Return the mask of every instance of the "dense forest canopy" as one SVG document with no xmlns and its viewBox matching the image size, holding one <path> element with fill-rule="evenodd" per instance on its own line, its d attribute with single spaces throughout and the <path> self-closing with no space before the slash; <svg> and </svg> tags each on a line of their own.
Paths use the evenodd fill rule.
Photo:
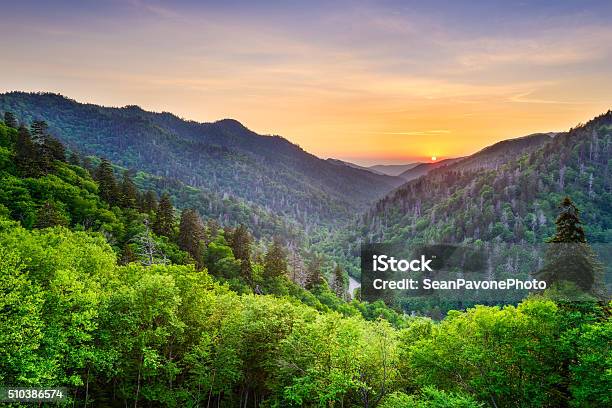
<svg viewBox="0 0 612 408">
<path fill-rule="evenodd" d="M 174 183 L 140 169 L 135 174 L 103 158 L 85 156 L 59 142 L 44 121 L 24 123 L 7 114 L 0 126 L 0 375 L 0 383 L 26 386 L 69 387 L 68 406 L 234 406 L 437 407 L 606 407 L 611 403 L 612 327 L 609 304 L 591 299 L 568 303 L 550 293 L 535 295 L 513 306 L 478 306 L 462 311 L 450 311 L 441 321 L 403 315 L 379 302 L 369 303 L 347 299 L 344 263 L 335 263 L 331 274 L 325 256 L 312 248 L 292 247 L 277 229 L 257 237 L 249 225 L 223 223 L 216 213 L 175 206 L 178 200 L 190 196 L 188 185 Z M 481 171 L 478 176 L 452 175 L 454 181 L 436 189 L 423 178 L 404 186 L 365 216 L 360 232 L 389 239 L 428 215 L 427 225 L 413 229 L 424 235 L 445 233 L 441 227 L 479 204 L 493 209 L 514 190 L 517 210 L 521 192 L 512 187 L 526 169 L 548 170 L 549 184 L 560 186 L 552 157 L 564 161 L 563 186 L 580 186 L 586 173 L 587 183 L 574 196 L 581 211 L 586 239 L 607 238 L 610 212 L 608 168 L 610 127 L 587 125 L 592 151 L 569 134 L 493 171 Z M 417 190 L 434 198 L 446 197 L 432 206 L 420 196 L 421 214 L 413 216 Z M 483 201 L 461 201 L 460 192 L 479 191 Z M 451 175 L 441 169 L 431 175 L 442 182 Z M 514 228 L 517 220 L 507 217 L 503 228 Z M 575 163 L 583 165 L 583 174 L 570 172 Z M 400 226 L 396 230 L 389 227 L 393 216 Z M 552 228 L 535 238 L 554 236 Z"/>
<path fill-rule="evenodd" d="M 119 165 L 139 169 L 155 175 L 178 180 L 188 185 L 225 198 L 236 197 L 258 205 L 273 213 L 298 221 L 302 225 L 309 227 L 342 223 L 356 211 L 362 211 L 375 200 L 402 183 L 402 179 L 345 166 L 338 166 L 318 158 L 279 136 L 261 136 L 251 131 L 235 120 L 227 119 L 212 123 L 199 123 L 181 119 L 172 114 L 147 112 L 136 106 L 109 108 L 88 104 L 81 104 L 57 94 L 12 92 L 0 95 L 0 111 L 11 111 L 19 122 L 29 123 L 38 119 L 44 119 L 53 133 L 63 142 L 85 153 L 107 158 Z"/>
</svg>

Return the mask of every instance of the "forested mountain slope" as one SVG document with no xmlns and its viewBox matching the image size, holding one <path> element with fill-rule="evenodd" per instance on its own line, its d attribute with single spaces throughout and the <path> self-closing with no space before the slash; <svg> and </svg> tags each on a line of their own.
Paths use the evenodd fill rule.
<svg viewBox="0 0 612 408">
<path fill-rule="evenodd" d="M 9 113 L 0 124 L 0 365 L 0 383 L 49 389 L 61 386 L 68 390 L 60 406 L 125 407 L 343 407 L 418 408 L 445 407 L 481 408 L 491 401 L 499 408 L 530 407 L 609 407 L 609 346 L 612 336 L 609 308 L 593 302 L 570 308 L 539 296 L 505 308 L 480 306 L 463 312 L 454 311 L 440 322 L 396 313 L 379 302 L 342 301 L 338 279 L 329 286 L 321 277 L 320 262 L 309 263 L 308 291 L 295 281 L 288 254 L 277 241 L 267 246 L 264 256 L 246 228 L 222 228 L 212 219 L 201 220 L 192 210 L 183 210 L 178 221 L 167 193 L 157 202 L 150 192 L 138 191 L 127 172 L 117 181 L 111 163 L 105 160 L 83 167 L 81 158 L 66 155 L 65 148 L 38 123 L 18 128 Z M 133 178 L 138 183 L 151 183 L 151 176 L 141 172 Z"/>
<path fill-rule="evenodd" d="M 391 175 L 398 176 L 402 173 L 421 164 L 419 161 L 415 163 L 411 163 L 398 165 L 378 165 L 370 166 L 369 169 L 385 174 Z"/>
<path fill-rule="evenodd" d="M 334 254 L 339 261 L 344 263 L 352 274 L 359 275 L 357 259 L 361 242 L 452 243 L 468 243 L 478 240 L 495 242 L 540 243 L 553 234 L 558 203 L 568 194 L 582 211 L 581 215 L 589 242 L 612 242 L 612 111 L 564 133 L 553 134 L 537 134 L 498 143 L 448 166 L 441 167 L 405 184 L 381 200 L 368 211 L 351 227 L 338 232 L 336 236 L 320 244 L 324 251 Z"/>
<path fill-rule="evenodd" d="M 586 225 L 587 234 L 591 241 L 612 242 L 612 180 L 610 176 L 612 165 L 612 112 L 608 112 L 579 127 L 552 137 L 542 134 L 499 143 L 452 165 L 432 171 L 426 176 L 408 183 L 378 202 L 362 219 L 366 239 L 374 241 L 404 239 L 444 242 L 461 242 L 465 240 L 491 240 L 539 242 L 551 234 L 557 205 L 563 196 L 569 195 L 583 211 L 582 218 Z M 493 159 L 504 156 L 507 161 Z"/>
<path fill-rule="evenodd" d="M 211 124 L 183 120 L 172 114 L 147 112 L 135 106 L 112 108 L 80 103 L 56 94 L 12 92 L 0 95 L 0 111 L 12 111 L 20 121 L 28 123 L 34 120 L 45 120 L 49 125 L 51 132 L 67 145 L 84 153 L 105 157 L 122 166 L 138 168 L 154 174 L 174 178 L 192 186 L 206 189 L 222 195 L 232 195 L 258 204 L 282 216 L 288 216 L 305 225 L 327 224 L 346 220 L 353 212 L 364 210 L 368 205 L 402 183 L 401 179 L 344 166 L 338 166 L 311 155 L 282 137 L 258 135 L 234 120 L 225 119 Z"/>
<path fill-rule="evenodd" d="M 461 158 L 454 158 L 452 159 L 447 159 L 436 162 L 428 163 L 421 163 L 417 165 L 402 172 L 399 176 L 407 181 L 409 181 L 420 177 L 426 174 L 430 171 L 437 168 L 447 166 L 458 161 Z"/>
</svg>

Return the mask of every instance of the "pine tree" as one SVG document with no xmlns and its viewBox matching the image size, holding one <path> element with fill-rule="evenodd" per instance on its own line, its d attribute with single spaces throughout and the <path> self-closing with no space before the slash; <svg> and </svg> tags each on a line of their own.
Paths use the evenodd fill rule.
<svg viewBox="0 0 612 408">
<path fill-rule="evenodd" d="M 168 193 L 164 193 L 161 198 L 155 215 L 155 219 L 152 228 L 157 235 L 169 237 L 173 237 L 174 227 L 174 211 L 171 199 Z"/>
<path fill-rule="evenodd" d="M 57 139 L 51 136 L 47 136 L 44 141 L 42 148 L 42 152 L 43 156 L 47 156 L 50 161 L 57 160 L 63 162 L 67 162 L 66 157 L 65 148 L 63 144 Z"/>
<path fill-rule="evenodd" d="M 142 195 L 140 208 L 141 212 L 150 213 L 157 211 L 158 206 L 158 202 L 156 193 L 152 190 L 148 190 Z"/>
<path fill-rule="evenodd" d="M 570 198 L 566 196 L 560 204 L 560 213 L 555 222 L 556 226 L 556 235 L 547 241 L 549 242 L 554 243 L 586 243 L 585 233 L 581 225 L 582 224 L 579 218 L 579 210 L 573 203 Z"/>
<path fill-rule="evenodd" d="M 17 129 L 18 125 L 17 121 L 13 113 L 8 111 L 4 113 L 4 121 L 5 125 L 12 128 Z"/>
<path fill-rule="evenodd" d="M 42 145 L 44 141 L 48 134 L 48 126 L 46 122 L 42 120 L 37 120 L 32 122 L 31 127 L 31 132 L 34 143 Z"/>
<path fill-rule="evenodd" d="M 287 260 L 285 251 L 279 239 L 275 237 L 264 258 L 264 267 L 263 274 L 265 278 L 273 278 L 283 276 L 287 274 Z"/>
<path fill-rule="evenodd" d="M 120 203 L 123 208 L 131 208 L 135 209 L 137 206 L 139 192 L 130 175 L 129 171 L 123 171 L 123 177 L 122 182 L 120 187 L 121 191 L 121 196 Z"/>
<path fill-rule="evenodd" d="M 221 227 L 220 226 L 217 220 L 212 218 L 207 220 L 206 227 L 206 242 L 207 246 L 212 240 L 214 240 L 217 236 Z"/>
<path fill-rule="evenodd" d="M 229 242 L 230 246 L 231 247 L 235 258 L 241 261 L 241 276 L 248 282 L 252 281 L 251 249 L 252 239 L 246 227 L 242 223 L 233 233 Z"/>
<path fill-rule="evenodd" d="M 79 154 L 75 151 L 74 150 L 70 152 L 68 160 L 68 163 L 72 165 L 79 166 L 81 165 L 81 160 Z"/>
<path fill-rule="evenodd" d="M 19 172 L 25 177 L 38 177 L 41 173 L 41 172 L 38 166 L 38 151 L 32 140 L 29 132 L 27 128 L 21 125 L 18 132 L 15 150 L 15 163 Z"/>
<path fill-rule="evenodd" d="M 123 247 L 121 257 L 119 260 L 119 264 L 122 265 L 126 265 L 130 263 L 138 261 L 138 258 L 132 247 L 133 246 L 128 243 L 126 243 Z"/>
<path fill-rule="evenodd" d="M 336 265 L 333 274 L 332 284 L 332 288 L 338 297 L 344 299 L 346 296 L 346 292 L 344 276 L 344 272 L 340 265 Z"/>
<path fill-rule="evenodd" d="M 579 216 L 579 210 L 573 203 L 569 197 L 565 197 L 560 206 L 560 213 L 556 221 L 556 234 L 546 242 L 550 243 L 546 250 L 544 267 L 536 274 L 539 279 L 546 281 L 548 287 L 564 282 L 570 282 L 580 289 L 593 294 L 599 295 L 599 286 L 603 280 L 603 269 L 592 249 L 587 243 L 584 231 Z"/>
<path fill-rule="evenodd" d="M 179 226 L 178 243 L 179 247 L 189 253 L 196 262 L 196 265 L 199 269 L 203 267 L 203 256 L 205 232 L 203 224 L 199 215 L 194 209 L 187 209 L 182 211 Z"/>
<path fill-rule="evenodd" d="M 308 291 L 312 289 L 324 282 L 324 279 L 322 271 L 323 265 L 323 259 L 320 255 L 316 254 L 310 254 L 309 260 L 306 271 L 305 287 Z"/>
<path fill-rule="evenodd" d="M 45 228 L 57 226 L 68 226 L 69 222 L 68 218 L 59 210 L 55 204 L 47 200 L 37 212 L 36 217 L 36 223 L 34 224 L 34 228 Z"/>
<path fill-rule="evenodd" d="M 119 204 L 119 191 L 111 163 L 107 159 L 103 159 L 95 172 L 94 178 L 98 182 L 99 188 L 99 196 L 111 206 Z"/>
</svg>

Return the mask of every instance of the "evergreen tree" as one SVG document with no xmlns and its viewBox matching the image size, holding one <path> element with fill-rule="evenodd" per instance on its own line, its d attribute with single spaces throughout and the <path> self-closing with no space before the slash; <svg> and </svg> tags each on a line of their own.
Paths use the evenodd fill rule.
<svg viewBox="0 0 612 408">
<path fill-rule="evenodd" d="M 306 270 L 305 289 L 310 290 L 324 282 L 324 279 L 322 271 L 324 261 L 322 256 L 314 253 L 310 255 Z"/>
<path fill-rule="evenodd" d="M 569 197 L 565 197 L 560 205 L 560 213 L 556 221 L 556 234 L 547 241 L 549 245 L 546 250 L 544 267 L 536 274 L 538 278 L 547 282 L 548 287 L 564 282 L 569 282 L 576 285 L 579 289 L 600 296 L 599 287 L 602 283 L 603 269 L 591 247 L 587 244 L 584 231 L 579 216 L 579 210 L 573 203 Z"/>
<path fill-rule="evenodd" d="M 34 224 L 34 228 L 45 228 L 57 226 L 68 226 L 69 222 L 68 218 L 59 210 L 55 204 L 47 200 L 37 212 L 36 217 L 36 223 Z"/>
<path fill-rule="evenodd" d="M 126 243 L 123 248 L 121 253 L 121 257 L 119 260 L 119 264 L 122 265 L 126 265 L 130 263 L 138 261 L 138 257 L 137 255 L 132 248 L 132 244 Z"/>
<path fill-rule="evenodd" d="M 47 136 L 44 141 L 42 148 L 42 152 L 43 156 L 47 156 L 50 161 L 55 160 L 67 162 L 66 157 L 65 149 L 62 143 L 57 139 L 51 136 Z"/>
<path fill-rule="evenodd" d="M 221 227 L 220 226 L 217 220 L 212 218 L 207 220 L 206 227 L 206 244 L 208 245 L 218 234 Z"/>
<path fill-rule="evenodd" d="M 344 299 L 346 295 L 345 281 L 344 276 L 344 272 L 340 265 L 336 265 L 333 274 L 332 284 L 332 288 L 338 297 Z"/>
<path fill-rule="evenodd" d="M 236 259 L 241 260 L 241 275 L 247 282 L 251 282 L 252 278 L 251 249 L 252 239 L 246 227 L 242 223 L 233 233 L 229 242 L 231 248 Z"/>
<path fill-rule="evenodd" d="M 25 126 L 20 126 L 18 132 L 15 150 L 15 165 L 23 177 L 37 177 L 41 174 L 38 164 L 38 151 L 31 138 L 30 133 Z"/>
<path fill-rule="evenodd" d="M 68 162 L 69 164 L 77 166 L 81 166 L 81 160 L 79 154 L 75 151 L 71 151 L 69 155 Z"/>
<path fill-rule="evenodd" d="M 4 122 L 6 126 L 17 129 L 18 125 L 17 121 L 13 113 L 8 111 L 4 113 Z"/>
<path fill-rule="evenodd" d="M 147 190 L 142 196 L 141 200 L 140 211 L 147 213 L 152 213 L 156 211 L 158 207 L 158 203 L 157 196 L 155 192 L 151 190 Z"/>
<path fill-rule="evenodd" d="M 582 224 L 579 218 L 579 210 L 573 203 L 570 198 L 566 196 L 560 204 L 560 213 L 555 222 L 556 226 L 556 232 L 554 236 L 546 242 L 557 243 L 586 243 L 585 233 L 581 225 Z"/>
<path fill-rule="evenodd" d="M 130 175 L 129 171 L 123 171 L 123 177 L 120 188 L 121 190 L 121 200 L 120 200 L 122 208 L 131 208 L 136 209 L 138 201 L 138 196 L 139 192 Z"/>
<path fill-rule="evenodd" d="M 161 198 L 155 215 L 155 219 L 152 227 L 154 232 L 158 235 L 162 236 L 171 237 L 173 236 L 174 228 L 174 211 L 171 199 L 168 193 L 164 193 Z"/>
<path fill-rule="evenodd" d="M 31 127 L 31 132 L 34 143 L 41 145 L 44 143 L 44 139 L 48 136 L 48 126 L 46 122 L 42 120 L 37 120 L 32 122 Z"/>
<path fill-rule="evenodd" d="M 203 224 L 199 215 L 194 209 L 187 209 L 182 211 L 179 226 L 178 243 L 179 247 L 189 253 L 196 262 L 196 266 L 200 269 L 203 265 L 203 256 L 205 232 Z"/>
<path fill-rule="evenodd" d="M 108 160 L 103 158 L 100 164 L 96 170 L 94 178 L 98 182 L 99 188 L 99 196 L 111 206 L 119 204 L 119 190 L 113 170 L 112 165 Z"/>
<path fill-rule="evenodd" d="M 275 237 L 264 258 L 264 268 L 263 273 L 265 278 L 273 278 L 286 275 L 287 271 L 287 260 L 285 251 L 279 239 Z"/>
</svg>

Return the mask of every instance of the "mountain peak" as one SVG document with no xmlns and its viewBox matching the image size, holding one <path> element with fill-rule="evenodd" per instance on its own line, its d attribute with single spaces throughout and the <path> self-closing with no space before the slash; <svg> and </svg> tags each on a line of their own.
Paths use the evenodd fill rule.
<svg viewBox="0 0 612 408">
<path fill-rule="evenodd" d="M 234 131 L 251 131 L 239 121 L 235 119 L 231 118 L 224 118 L 213 123 L 215 124 L 223 127 L 229 130 Z"/>
</svg>

